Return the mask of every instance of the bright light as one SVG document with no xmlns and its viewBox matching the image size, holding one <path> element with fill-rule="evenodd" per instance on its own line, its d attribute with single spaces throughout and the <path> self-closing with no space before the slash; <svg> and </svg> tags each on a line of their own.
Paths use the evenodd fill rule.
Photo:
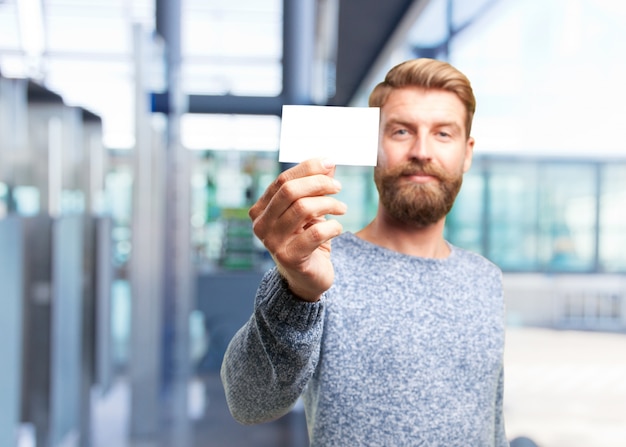
<svg viewBox="0 0 626 447">
<path fill-rule="evenodd" d="M 196 114 L 184 114 L 181 121 L 183 146 L 189 149 L 204 150 L 234 150 L 257 151 L 277 151 L 278 147 L 280 127 L 280 120 L 277 116 L 261 115 L 230 115 L 216 114 L 212 115 Z"/>
<path fill-rule="evenodd" d="M 27 56 L 37 67 L 45 50 L 45 38 L 43 12 L 41 0 L 17 0 L 18 13 L 18 17 L 21 41 L 23 50 Z"/>
</svg>

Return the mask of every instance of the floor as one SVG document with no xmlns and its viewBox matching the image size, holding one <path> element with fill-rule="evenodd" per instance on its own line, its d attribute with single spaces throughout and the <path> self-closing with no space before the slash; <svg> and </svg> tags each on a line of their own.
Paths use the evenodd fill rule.
<svg viewBox="0 0 626 447">
<path fill-rule="evenodd" d="M 255 446 L 262 447 L 303 447 L 308 446 L 308 438 L 303 410 L 299 408 L 276 422 L 254 426 L 243 426 L 235 422 L 226 408 L 226 403 L 219 378 L 215 376 L 205 377 L 207 395 L 211 396 L 205 416 L 195 424 L 195 446 L 200 447 L 210 446 L 233 447 Z"/>
<path fill-rule="evenodd" d="M 626 334 L 619 334 L 510 328 L 507 333 L 507 345 L 505 359 L 505 415 L 508 438 L 529 437 L 540 447 L 624 447 L 626 438 L 626 340 Z M 190 412 L 193 422 L 185 442 L 174 440 L 141 440 L 127 441 L 126 431 L 128 390 L 124 382 L 120 381 L 106 399 L 99 402 L 94 412 L 94 447 L 245 447 L 303 447 L 308 445 L 303 413 L 298 409 L 279 421 L 252 427 L 241 426 L 233 420 L 228 412 L 218 375 L 210 375 L 194 381 L 190 390 Z"/>
<path fill-rule="evenodd" d="M 505 357 L 505 416 L 508 437 L 528 436 L 541 447 L 626 447 L 626 334 L 621 334 L 533 329 L 510 329 L 507 334 L 507 345 Z"/>
<path fill-rule="evenodd" d="M 189 433 L 185 433 L 184 440 L 169 432 L 157 439 L 128 439 L 128 404 L 130 395 L 127 383 L 123 380 L 118 381 L 107 397 L 99 402 L 94 411 L 93 436 L 93 447 L 278 447 L 308 447 L 308 439 L 303 409 L 299 406 L 286 416 L 275 422 L 252 426 L 244 426 L 236 422 L 229 413 L 219 376 L 215 373 L 194 380 L 190 387 L 189 400 L 189 414 L 192 421 Z"/>
</svg>

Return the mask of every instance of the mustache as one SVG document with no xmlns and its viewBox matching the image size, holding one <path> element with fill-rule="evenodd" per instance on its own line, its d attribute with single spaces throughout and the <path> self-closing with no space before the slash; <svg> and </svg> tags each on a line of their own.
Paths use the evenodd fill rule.
<svg viewBox="0 0 626 447">
<path fill-rule="evenodd" d="M 401 164 L 387 170 L 386 174 L 395 177 L 415 175 L 427 175 L 432 176 L 440 180 L 444 180 L 449 177 L 447 173 L 438 168 L 431 163 L 420 160 L 413 160 L 406 163 Z"/>
</svg>

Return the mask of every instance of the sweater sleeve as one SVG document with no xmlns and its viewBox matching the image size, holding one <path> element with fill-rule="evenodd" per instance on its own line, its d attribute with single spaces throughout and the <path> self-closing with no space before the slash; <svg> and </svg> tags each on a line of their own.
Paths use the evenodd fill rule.
<svg viewBox="0 0 626 447">
<path fill-rule="evenodd" d="M 495 408 L 495 425 L 494 429 L 495 439 L 494 445 L 497 447 L 509 447 L 509 443 L 506 436 L 503 411 L 504 380 L 504 369 L 502 368 L 500 372 L 497 389 Z"/>
<path fill-rule="evenodd" d="M 221 376 L 229 408 L 234 418 L 242 424 L 255 424 L 269 421 L 283 416 L 293 407 L 312 375 L 318 362 L 321 343 L 325 297 L 314 303 L 299 301 L 290 291 L 275 267 L 264 276 L 257 291 L 253 315 L 231 340 L 225 354 L 221 369 Z"/>
</svg>

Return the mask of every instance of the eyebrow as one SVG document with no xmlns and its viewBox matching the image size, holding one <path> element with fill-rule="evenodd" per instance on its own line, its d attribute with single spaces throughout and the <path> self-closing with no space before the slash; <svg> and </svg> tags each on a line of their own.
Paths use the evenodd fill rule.
<svg viewBox="0 0 626 447">
<path fill-rule="evenodd" d="M 406 127 L 414 127 L 414 124 L 413 124 L 406 120 L 391 118 L 385 124 L 385 129 L 398 125 Z"/>
</svg>

